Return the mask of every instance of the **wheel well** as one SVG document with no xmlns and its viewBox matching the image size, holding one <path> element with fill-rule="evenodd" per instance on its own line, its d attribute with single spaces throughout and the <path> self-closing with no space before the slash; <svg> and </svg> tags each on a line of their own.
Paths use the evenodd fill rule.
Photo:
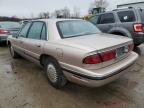
<svg viewBox="0 0 144 108">
<path fill-rule="evenodd" d="M 10 40 L 9 42 L 8 40 L 7 45 L 10 46 L 11 44 Z"/>
<path fill-rule="evenodd" d="M 52 58 L 56 60 L 53 56 L 45 54 L 42 54 L 40 57 L 40 63 L 43 67 L 44 65 L 44 61 L 45 63 L 46 58 Z"/>
<path fill-rule="evenodd" d="M 113 34 L 117 35 L 126 36 L 122 33 L 118 32 L 112 32 L 114 33 L 110 33 Z"/>
</svg>

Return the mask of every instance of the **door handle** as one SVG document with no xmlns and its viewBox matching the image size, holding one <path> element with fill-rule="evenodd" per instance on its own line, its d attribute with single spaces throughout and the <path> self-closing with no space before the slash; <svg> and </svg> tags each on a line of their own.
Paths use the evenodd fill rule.
<svg viewBox="0 0 144 108">
<path fill-rule="evenodd" d="M 24 41 L 20 41 L 21 45 L 23 42 Z"/>
<path fill-rule="evenodd" d="M 36 44 L 37 47 L 41 47 L 41 45 L 40 44 Z"/>
</svg>

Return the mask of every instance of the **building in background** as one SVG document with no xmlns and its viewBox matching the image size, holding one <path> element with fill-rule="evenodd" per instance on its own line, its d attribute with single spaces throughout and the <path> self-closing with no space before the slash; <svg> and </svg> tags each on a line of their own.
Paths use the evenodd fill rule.
<svg viewBox="0 0 144 108">
<path fill-rule="evenodd" d="M 117 5 L 117 8 L 120 8 L 131 7 L 144 9 L 144 1 L 142 0 L 141 1 L 139 0 L 135 1 L 137 0 L 133 1 L 135 0 L 132 1 L 132 0 L 131 1 L 123 4 Z"/>
</svg>

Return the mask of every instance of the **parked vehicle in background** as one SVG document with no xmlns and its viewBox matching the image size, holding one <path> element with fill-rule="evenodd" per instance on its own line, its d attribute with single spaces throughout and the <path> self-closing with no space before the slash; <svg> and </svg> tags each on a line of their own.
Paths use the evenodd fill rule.
<svg viewBox="0 0 144 108">
<path fill-rule="evenodd" d="M 143 8 L 144 6 L 144 1 L 140 0 L 135 1 L 131 0 L 129 1 L 127 1 L 124 3 L 117 5 L 117 8 L 132 7 L 137 8 Z"/>
<path fill-rule="evenodd" d="M 20 21 L 20 24 L 23 25 L 29 22 L 31 20 L 24 20 Z"/>
<path fill-rule="evenodd" d="M 135 46 L 137 46 L 143 43 L 144 41 L 144 10 L 142 9 L 137 9 L 130 7 L 131 8 L 118 9 L 111 11 L 99 14 L 93 15 L 93 16 L 89 18 L 90 23 L 91 22 L 99 28 L 102 32 L 107 33 L 118 35 L 125 36 L 132 38 L 134 42 Z"/>
<path fill-rule="evenodd" d="M 20 28 L 20 24 L 17 22 L 6 21 L 2 21 L 1 23 L 0 21 L 0 42 L 6 42 L 7 38 L 9 35 L 13 35 L 17 33 Z"/>
<path fill-rule="evenodd" d="M 49 83 L 53 86 L 57 88 L 61 88 L 66 84 L 67 80 L 73 82 L 87 86 L 92 87 L 96 87 L 104 85 L 113 81 L 120 77 L 124 73 L 128 70 L 131 65 L 135 62 L 138 57 L 136 53 L 132 51 L 133 49 L 133 43 L 132 39 L 125 37 L 117 36 L 109 34 L 104 34 L 100 32 L 98 28 L 89 22 L 88 21 L 71 19 L 42 19 L 40 20 L 36 20 L 29 22 L 23 26 L 18 35 L 8 37 L 8 44 L 12 57 L 15 58 L 20 55 L 30 60 L 43 66 L 47 76 Z"/>
</svg>

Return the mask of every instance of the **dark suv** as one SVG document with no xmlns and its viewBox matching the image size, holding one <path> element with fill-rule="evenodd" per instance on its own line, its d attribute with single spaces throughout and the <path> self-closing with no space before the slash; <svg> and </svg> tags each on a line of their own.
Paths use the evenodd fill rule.
<svg viewBox="0 0 144 108">
<path fill-rule="evenodd" d="M 102 32 L 107 33 L 119 35 L 126 36 L 132 38 L 133 38 L 135 46 L 137 46 L 144 42 L 144 9 L 137 9 L 130 7 L 132 8 L 118 9 L 111 11 L 99 14 L 93 15 L 93 16 L 89 18 L 90 23 L 91 22 L 99 28 Z"/>
</svg>

